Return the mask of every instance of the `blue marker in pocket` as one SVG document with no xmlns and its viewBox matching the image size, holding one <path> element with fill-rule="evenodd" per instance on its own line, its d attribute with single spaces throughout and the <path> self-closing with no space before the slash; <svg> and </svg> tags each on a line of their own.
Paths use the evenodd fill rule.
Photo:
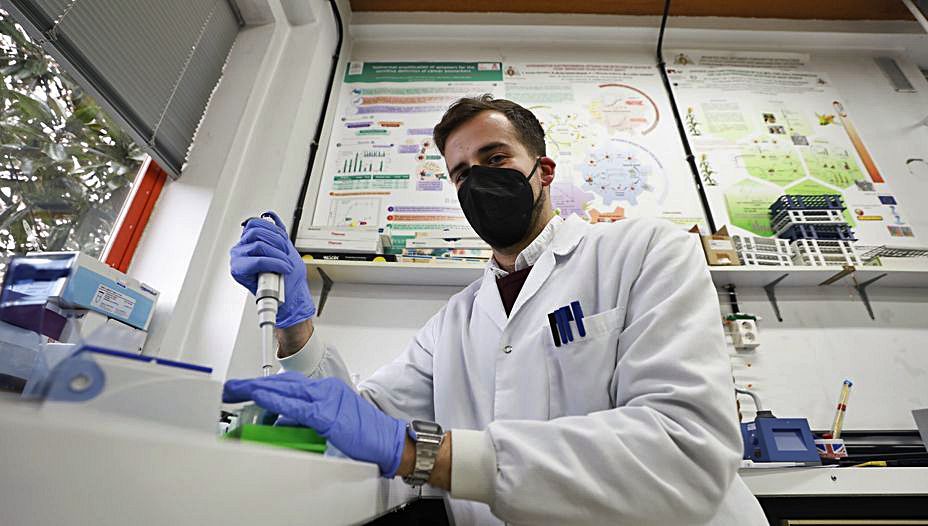
<svg viewBox="0 0 928 526">
<path fill-rule="evenodd" d="M 580 305 L 579 301 L 573 301 L 570 306 L 572 310 L 574 319 L 576 323 L 579 336 L 584 338 L 586 334 L 585 327 L 583 321 L 584 315 Z"/>
</svg>

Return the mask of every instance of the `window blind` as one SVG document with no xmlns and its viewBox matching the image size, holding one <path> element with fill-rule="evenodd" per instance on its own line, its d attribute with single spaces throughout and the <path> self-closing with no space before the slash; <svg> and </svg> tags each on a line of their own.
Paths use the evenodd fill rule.
<svg viewBox="0 0 928 526">
<path fill-rule="evenodd" d="M 100 102 L 173 177 L 179 176 L 195 133 L 239 29 L 240 22 L 232 6 L 224 0 L 7 0 L 13 14 L 61 65 L 96 96 Z"/>
</svg>

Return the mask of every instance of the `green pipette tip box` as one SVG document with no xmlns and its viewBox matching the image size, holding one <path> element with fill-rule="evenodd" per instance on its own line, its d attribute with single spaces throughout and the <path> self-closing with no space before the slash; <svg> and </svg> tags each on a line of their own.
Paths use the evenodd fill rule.
<svg viewBox="0 0 928 526">
<path fill-rule="evenodd" d="M 251 424 L 243 424 L 228 432 L 225 436 L 226 438 L 259 443 L 317 453 L 325 453 L 327 440 L 310 428 Z"/>
</svg>

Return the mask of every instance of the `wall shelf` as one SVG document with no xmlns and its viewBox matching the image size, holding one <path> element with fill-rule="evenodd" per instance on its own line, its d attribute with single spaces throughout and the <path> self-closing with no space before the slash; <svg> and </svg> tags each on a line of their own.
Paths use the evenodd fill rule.
<svg viewBox="0 0 928 526">
<path fill-rule="evenodd" d="M 466 286 L 483 275 L 484 264 L 436 264 L 356 261 L 339 261 L 314 259 L 305 262 L 310 279 L 317 279 L 320 275 L 318 271 L 322 270 L 333 282 L 386 285 L 405 285 Z"/>
<path fill-rule="evenodd" d="M 709 267 L 716 286 L 724 286 L 730 284 L 743 287 L 762 287 L 784 274 L 789 274 L 778 286 L 799 287 L 826 285 L 841 283 L 853 284 L 854 280 L 861 283 L 881 275 L 886 275 L 878 280 L 880 287 L 915 288 L 928 288 L 928 268 L 920 269 L 863 266 L 849 267 L 753 267 L 742 266 L 738 267 Z"/>
<path fill-rule="evenodd" d="M 785 274 L 789 275 L 776 286 L 781 287 L 809 287 L 841 283 L 852 283 L 852 277 L 861 283 L 882 274 L 887 274 L 876 283 L 883 287 L 928 288 L 928 269 L 895 269 L 887 267 L 759 267 L 738 266 L 734 267 L 710 267 L 710 272 L 716 285 L 720 287 L 730 284 L 740 287 L 763 287 Z M 305 261 L 311 279 L 319 279 L 319 268 L 334 282 L 388 285 L 415 285 L 466 286 L 483 275 L 483 264 L 438 264 L 316 260 Z"/>
<path fill-rule="evenodd" d="M 853 267 L 850 271 L 843 267 L 838 266 L 830 267 L 790 267 L 768 266 L 735 266 L 731 267 L 710 267 L 710 272 L 716 286 L 721 287 L 728 285 L 733 285 L 737 287 L 764 287 L 785 275 L 787 275 L 776 285 L 782 287 L 810 287 L 831 284 L 845 278 L 853 272 Z"/>
</svg>

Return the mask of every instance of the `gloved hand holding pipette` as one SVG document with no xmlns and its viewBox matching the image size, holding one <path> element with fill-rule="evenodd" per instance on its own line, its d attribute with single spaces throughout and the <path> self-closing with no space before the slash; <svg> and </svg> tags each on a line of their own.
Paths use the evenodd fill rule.
<svg viewBox="0 0 928 526">
<path fill-rule="evenodd" d="M 279 216 L 271 210 L 263 215 L 273 219 L 273 223 L 259 219 L 251 219 L 245 225 L 239 242 L 230 250 L 231 262 L 231 273 L 234 279 L 255 295 L 259 274 L 268 272 L 280 274 L 284 279 L 285 301 L 279 306 L 276 319 L 277 328 L 288 328 L 314 316 L 316 309 L 308 287 L 305 264 L 290 240 Z"/>
<path fill-rule="evenodd" d="M 376 463 L 384 476 L 393 477 L 400 465 L 406 434 L 406 423 L 386 414 L 361 397 L 348 385 L 336 378 L 311 379 L 298 372 L 286 372 L 274 376 L 244 380 L 228 380 L 225 385 L 223 399 L 225 403 L 238 403 L 252 400 L 263 409 L 280 415 L 279 423 L 310 427 L 329 440 L 332 445 L 351 458 Z M 230 250 L 232 277 L 254 294 L 258 291 L 260 273 L 279 273 L 284 279 L 285 300 L 279 307 L 276 326 L 281 329 L 293 326 L 312 317 L 317 312 L 307 285 L 305 265 L 289 239 L 279 217 L 271 211 L 262 216 L 273 218 L 273 223 L 257 218 L 247 220 L 240 241 Z"/>
<path fill-rule="evenodd" d="M 258 323 L 261 333 L 261 371 L 264 376 L 270 375 L 273 368 L 272 354 L 275 348 L 275 327 L 285 329 L 310 318 L 316 311 L 306 281 L 306 271 L 299 254 L 288 238 L 280 218 L 275 213 L 268 211 L 259 218 L 250 218 L 242 224 L 244 229 L 240 240 L 231 250 L 231 269 L 234 279 L 245 286 L 256 296 Z"/>
</svg>

